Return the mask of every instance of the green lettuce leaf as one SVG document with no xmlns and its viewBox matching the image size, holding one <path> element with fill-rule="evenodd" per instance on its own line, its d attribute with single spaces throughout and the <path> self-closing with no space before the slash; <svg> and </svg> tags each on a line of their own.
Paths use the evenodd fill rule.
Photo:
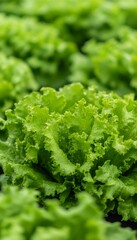
<svg viewBox="0 0 137 240">
<path fill-rule="evenodd" d="M 6 2 L 2 0 L 0 3 L 0 11 L 9 14 L 15 14 L 19 16 L 31 16 L 36 17 L 39 21 L 46 22 L 53 24 L 58 28 L 61 36 L 66 40 L 70 40 L 76 43 L 80 48 L 84 42 L 91 38 L 95 38 L 99 40 L 105 40 L 114 36 L 119 28 L 124 22 L 124 15 L 119 6 L 119 5 L 109 1 L 103 0 L 87 0 L 83 2 L 82 0 L 69 0 L 65 1 L 59 0 L 57 5 L 54 0 L 31 0 L 13 1 L 15 0 L 10 1 L 6 1 Z"/>
<path fill-rule="evenodd" d="M 0 117 L 4 117 L 4 113 L 6 109 L 12 108 L 14 103 L 18 101 L 21 97 L 30 92 L 38 89 L 38 86 L 31 71 L 27 65 L 22 61 L 18 59 L 13 57 L 9 57 L 9 58 L 4 54 L 1 51 L 0 56 Z"/>
<path fill-rule="evenodd" d="M 94 84 L 98 85 L 100 89 L 104 89 L 109 91 L 112 90 L 116 92 L 120 95 L 124 95 L 130 93 L 134 93 L 136 96 L 137 90 L 137 70 L 136 72 L 137 66 L 137 46 L 136 41 L 137 33 L 128 28 L 123 27 L 117 35 L 117 39 L 111 39 L 105 42 L 98 43 L 97 41 L 93 40 L 88 41 L 83 47 L 83 53 L 77 53 L 72 57 L 72 61 L 70 79 L 71 82 L 80 82 L 87 86 L 94 85 Z"/>
<path fill-rule="evenodd" d="M 16 185 L 28 187 L 40 190 L 42 202 L 46 196 L 53 198 L 59 198 L 62 204 L 66 206 L 74 205 L 76 194 L 84 190 L 95 196 L 100 207 L 106 214 L 115 209 L 125 218 L 125 212 L 122 207 L 122 201 L 136 196 L 137 189 L 132 178 L 134 168 L 137 164 L 136 160 L 137 148 L 137 127 L 136 123 L 137 113 L 137 102 L 133 99 L 132 95 L 127 96 L 123 99 L 112 93 L 101 92 L 94 88 L 85 89 L 81 84 L 73 84 L 64 87 L 57 92 L 51 88 L 43 88 L 40 93 L 35 92 L 26 96 L 17 103 L 14 110 L 7 110 L 6 115 L 7 119 L 1 123 L 0 142 L 0 164 L 7 182 Z M 136 220 L 136 214 L 134 217 L 129 214 L 127 218 Z"/>
<path fill-rule="evenodd" d="M 39 87 L 44 86 L 51 86 L 57 88 L 63 85 L 67 82 L 67 76 L 69 72 L 70 58 L 71 54 L 76 52 L 76 48 L 74 44 L 70 42 L 66 42 L 60 38 L 57 28 L 51 25 L 44 24 L 40 23 L 35 19 L 29 18 L 24 18 L 20 19 L 15 16 L 11 16 L 7 17 L 5 14 L 0 14 L 0 49 L 8 56 L 14 56 L 23 60 L 29 65 L 33 72 L 38 83 Z"/>
<path fill-rule="evenodd" d="M 129 229 L 122 229 L 118 223 L 109 223 L 104 220 L 102 214 L 96 205 L 94 201 L 89 195 L 84 192 L 78 195 L 78 202 L 76 206 L 72 208 L 66 210 L 61 207 L 57 201 L 50 200 L 46 201 L 46 208 L 39 208 L 37 201 L 37 192 L 31 190 L 25 189 L 19 190 L 12 186 L 4 189 L 2 193 L 0 193 L 0 236 L 1 240 L 9 239 L 26 240 L 28 239 L 33 240 L 39 239 L 40 240 L 89 240 L 87 239 L 94 240 L 109 240 L 113 239 L 126 240 L 136 240 L 135 234 L 136 232 Z"/>
</svg>

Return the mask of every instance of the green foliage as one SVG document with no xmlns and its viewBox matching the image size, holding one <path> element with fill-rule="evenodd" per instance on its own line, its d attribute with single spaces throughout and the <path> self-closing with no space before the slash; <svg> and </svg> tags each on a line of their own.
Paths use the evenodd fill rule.
<svg viewBox="0 0 137 240">
<path fill-rule="evenodd" d="M 58 35 L 58 30 L 51 25 L 41 24 L 36 21 L 36 20 L 28 18 L 22 19 L 18 18 L 14 16 L 10 17 L 5 17 L 7 16 L 0 14 L 0 50 L 4 51 L 8 56 L 12 55 L 23 60 L 29 65 L 32 70 L 39 85 L 39 86 L 51 86 L 57 88 L 67 82 L 67 75 L 69 71 L 69 59 L 72 53 L 76 51 L 75 44 L 63 41 Z"/>
<path fill-rule="evenodd" d="M 37 90 L 38 86 L 34 79 L 34 77 L 31 72 L 29 68 L 25 63 L 18 59 L 13 57 L 8 58 L 2 53 L 0 53 L 0 117 L 3 117 L 4 115 L 5 110 L 13 107 L 13 104 L 17 101 L 23 96 L 33 90 Z"/>
<path fill-rule="evenodd" d="M 78 53 L 73 56 L 72 62 L 70 81 L 75 82 L 81 82 L 86 86 L 96 84 L 101 88 L 108 90 L 112 90 L 116 92 L 121 95 L 123 95 L 131 92 L 137 94 L 137 45 L 136 40 L 137 34 L 128 28 L 123 28 L 117 35 L 118 40 L 113 39 L 109 40 L 104 43 L 98 43 L 95 41 L 91 40 L 86 43 L 83 48 L 83 53 Z"/>
<path fill-rule="evenodd" d="M 13 187 L 5 188 L 3 192 L 0 195 L 0 239 L 3 240 L 9 239 L 13 240 L 28 240 L 26 239 L 35 240 L 91 240 L 109 240 L 113 239 L 126 240 L 135 240 L 135 232 L 128 229 L 121 229 L 118 223 L 112 224 L 108 223 L 104 221 L 101 213 L 97 207 L 93 200 L 88 194 L 84 193 L 79 194 L 78 199 L 78 203 L 76 207 L 67 210 L 63 209 L 57 201 L 46 201 L 47 209 L 42 209 L 38 206 L 36 196 L 37 193 L 33 191 L 27 189 L 19 190 Z"/>
<path fill-rule="evenodd" d="M 0 6 L 0 10 L 7 13 L 14 14 L 22 16 L 30 16 L 37 17 L 41 21 L 48 22 L 53 24 L 57 26 L 63 38 L 71 40 L 75 42 L 80 46 L 88 39 L 93 37 L 99 40 L 105 40 L 115 35 L 118 29 L 124 21 L 124 17 L 119 7 L 110 1 L 98 0 L 84 0 L 86 1 L 78 0 L 69 0 L 65 1 L 63 0 L 59 0 L 57 5 L 54 0 L 23 0 L 21 1 L 1 1 Z"/>
<path fill-rule="evenodd" d="M 135 0 L 126 1 L 124 0 L 112 0 L 114 3 L 113 4 L 118 6 L 121 11 L 121 14 L 125 15 L 124 16 L 124 24 L 131 27 L 136 29 L 137 27 L 137 17 L 136 19 L 137 11 L 137 1 Z"/>
<path fill-rule="evenodd" d="M 108 94 L 105 92 L 97 92 L 93 87 L 86 90 L 79 84 L 73 84 L 63 88 L 58 92 L 50 88 L 43 88 L 41 93 L 32 93 L 21 100 L 13 111 L 7 111 L 7 120 L 4 122 L 0 137 L 0 163 L 8 182 L 16 185 L 38 189 L 41 193 L 42 202 L 46 196 L 51 197 L 58 197 L 65 206 L 74 204 L 76 193 L 84 190 L 95 196 L 102 210 L 106 213 L 117 208 L 118 212 L 127 220 L 127 213 L 124 209 L 124 204 L 128 205 L 133 204 L 136 198 L 137 191 L 136 182 L 136 178 L 131 176 L 136 175 L 137 133 L 137 127 L 136 123 L 137 113 L 137 103 L 130 95 L 123 99 L 113 94 Z M 134 205 L 134 213 L 129 205 L 129 208 L 128 219 L 137 220 L 136 205 Z M 2 139 L 6 133 L 4 140 Z"/>
<path fill-rule="evenodd" d="M 69 13 L 74 17 L 74 11 L 76 11 L 77 15 L 79 15 L 80 20 L 83 18 L 82 13 L 87 12 L 89 17 L 89 9 L 93 11 L 94 12 L 90 14 L 95 14 L 94 11 L 98 11 L 98 15 L 100 19 L 97 19 L 98 23 L 96 23 L 96 27 L 97 27 L 100 20 L 102 17 L 102 20 L 107 19 L 108 19 L 108 23 L 106 20 L 106 32 L 108 27 L 112 26 L 112 21 L 114 25 L 114 17 L 118 17 L 120 18 L 119 19 L 123 20 L 123 24 L 125 24 L 134 28 L 136 28 L 137 26 L 136 13 L 137 15 L 137 4 L 136 0 L 125 1 L 123 0 L 111 0 L 113 1 L 105 0 L 98 0 L 90 1 L 92 0 L 81 2 L 83 1 L 73 0 L 66 0 L 68 1 L 59 0 L 57 5 L 54 4 L 54 0 L 50 1 L 51 0 L 1 0 L 0 6 L 1 6 L 0 12 L 4 12 L 10 14 L 14 14 L 22 16 L 24 15 L 27 16 L 34 16 L 38 18 L 43 21 L 54 21 L 58 18 L 61 18 L 65 16 Z M 108 16 L 104 16 L 105 11 L 104 13 L 103 11 L 105 8 L 107 15 Z M 74 6 L 78 9 L 74 10 Z M 110 10 L 110 12 L 108 15 L 108 10 Z M 118 16 L 118 12 L 120 16 L 121 15 L 120 17 Z M 103 25 L 103 20 L 102 22 L 102 27 Z"/>
<path fill-rule="evenodd" d="M 0 0 L 0 7 L 0 185 L 3 190 L 0 194 L 0 239 L 5 240 L 9 239 L 20 240 L 74 240 L 132 240 L 136 239 L 134 232 L 127 229 L 122 229 L 120 225 L 107 223 L 103 218 L 111 212 L 120 214 L 123 220 L 137 221 L 137 101 L 133 98 L 137 96 L 137 1 L 133 0 L 128 1 L 122 0 L 40 0 Z M 112 92 L 112 90 L 122 96 L 128 93 L 133 93 L 122 98 Z M 72 82 L 74 83 L 63 87 L 63 86 Z M 4 185 L 16 185 L 11 187 Z M 95 204 L 92 196 L 96 200 Z"/>
</svg>

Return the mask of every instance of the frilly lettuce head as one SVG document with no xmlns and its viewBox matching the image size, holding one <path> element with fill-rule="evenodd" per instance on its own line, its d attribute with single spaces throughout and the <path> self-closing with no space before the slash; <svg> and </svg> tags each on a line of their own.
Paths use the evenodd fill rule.
<svg viewBox="0 0 137 240">
<path fill-rule="evenodd" d="M 2 180 L 16 185 L 38 189 L 41 194 L 41 200 L 44 201 L 45 197 L 54 198 L 59 198 L 61 203 L 69 206 L 75 203 L 75 197 L 78 192 L 85 191 L 95 196 L 97 202 L 106 214 L 110 211 L 116 211 L 123 216 L 124 220 L 131 219 L 137 221 L 137 206 L 136 202 L 137 186 L 137 165 L 136 161 L 137 151 L 137 104 L 132 95 L 122 98 L 112 93 L 98 91 L 94 88 L 85 89 L 81 84 L 72 84 L 61 89 L 58 92 L 50 88 L 43 88 L 40 93 L 34 92 L 25 97 L 17 103 L 14 110 L 8 110 L 6 113 L 7 120 L 1 121 L 0 140 L 0 163 L 3 173 Z"/>
</svg>

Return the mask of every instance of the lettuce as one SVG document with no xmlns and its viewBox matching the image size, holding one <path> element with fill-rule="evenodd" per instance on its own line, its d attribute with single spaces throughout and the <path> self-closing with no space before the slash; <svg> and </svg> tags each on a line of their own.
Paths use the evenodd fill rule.
<svg viewBox="0 0 137 240">
<path fill-rule="evenodd" d="M 59 0 L 57 5 L 54 0 L 33 0 L 11 1 L 0 1 L 0 11 L 10 14 L 15 14 L 21 16 L 32 16 L 37 18 L 41 21 L 45 22 L 52 23 L 59 29 L 61 36 L 67 40 L 74 41 L 80 48 L 86 40 L 91 38 L 95 38 L 99 40 L 105 40 L 109 38 L 114 36 L 117 31 L 124 21 L 124 17 L 122 12 L 118 5 L 114 4 L 113 2 L 101 0 L 85 0 L 84 2 L 81 0 L 69 0 L 65 1 Z"/>
<path fill-rule="evenodd" d="M 44 86 L 51 86 L 57 88 L 63 85 L 67 82 L 67 74 L 69 73 L 70 57 L 72 53 L 76 52 L 76 48 L 74 44 L 69 42 L 66 42 L 60 38 L 57 28 L 50 25 L 42 24 L 38 23 L 35 19 L 27 18 L 21 19 L 14 16 L 8 17 L 2 14 L 0 16 L 0 50 L 4 52 L 8 56 L 14 56 L 23 60 L 29 65 L 34 74 L 36 80 L 39 85 L 39 87 Z"/>
<path fill-rule="evenodd" d="M 137 22 L 136 18 L 137 10 L 137 4 L 136 0 L 125 1 L 123 0 L 111 0 L 113 1 L 105 0 L 87 0 L 83 2 L 82 0 L 66 0 L 68 1 L 59 0 L 58 4 L 54 4 L 54 0 L 23 0 L 19 1 L 15 0 L 0 0 L 0 11 L 9 14 L 14 14 L 20 16 L 31 16 L 35 17 L 40 21 L 44 22 L 53 23 L 60 29 L 61 33 L 65 39 L 70 39 L 77 43 L 81 45 L 87 40 L 91 38 L 95 38 L 98 40 L 106 40 L 112 37 L 115 37 L 115 35 L 120 26 L 124 25 L 129 26 L 136 30 L 137 26 Z"/>
<path fill-rule="evenodd" d="M 85 191 L 95 196 L 99 205 L 106 215 L 110 211 L 117 210 L 123 217 L 123 219 L 127 219 L 127 214 L 124 209 L 124 204 L 134 204 L 137 192 L 136 179 L 137 129 L 136 123 L 137 113 L 137 102 L 129 95 L 123 99 L 112 93 L 100 92 L 93 88 L 85 89 L 79 84 L 73 84 L 63 88 L 58 92 L 50 88 L 43 88 L 40 93 L 34 92 L 25 97 L 17 103 L 14 110 L 7 110 L 6 115 L 7 119 L 3 123 L 2 129 L 0 133 L 0 162 L 4 175 L 3 179 L 8 183 L 40 190 L 42 202 L 47 197 L 54 197 L 59 198 L 62 204 L 66 206 L 72 206 L 75 202 L 75 197 L 78 192 Z M 134 205 L 134 213 L 129 206 L 128 219 L 137 220 L 136 209 L 136 205 Z"/>
<path fill-rule="evenodd" d="M 0 53 L 0 117 L 4 117 L 4 113 L 6 109 L 12 108 L 14 103 L 20 99 L 23 96 L 33 90 L 37 90 L 38 86 L 31 71 L 27 65 L 22 61 L 16 58 L 12 57 L 8 58 L 7 56 L 2 53 Z"/>
<path fill-rule="evenodd" d="M 124 24 L 131 27 L 135 29 L 137 28 L 137 21 L 136 17 L 137 11 L 137 4 L 136 0 L 132 0 L 129 2 L 130 1 L 118 0 L 113 0 L 113 1 L 115 5 L 119 6 L 120 9 L 124 16 Z"/>
<path fill-rule="evenodd" d="M 70 80 L 72 82 L 80 82 L 87 86 L 95 84 L 102 88 L 108 90 L 112 90 L 116 92 L 121 95 L 133 92 L 136 96 L 137 90 L 137 56 L 136 58 L 137 52 L 137 48 L 136 39 L 137 35 L 135 31 L 131 31 L 131 29 L 125 27 L 120 30 L 117 35 L 118 40 L 112 39 L 107 41 L 103 43 L 99 43 L 94 40 L 88 41 L 83 47 L 83 53 L 78 53 L 73 56 L 72 60 Z"/>
<path fill-rule="evenodd" d="M 77 206 L 67 210 L 63 209 L 60 205 L 58 201 L 48 200 L 46 202 L 46 209 L 39 207 L 37 201 L 37 192 L 31 190 L 25 189 L 19 190 L 13 187 L 5 188 L 1 194 L 0 192 L 0 239 L 3 240 L 7 239 L 28 240 L 26 239 L 35 240 L 54 240 L 80 240 L 78 239 L 87 240 L 87 239 L 106 240 L 116 239 L 123 240 L 136 240 L 135 234 L 136 232 L 129 229 L 122 229 L 118 223 L 109 223 L 104 220 L 102 214 L 96 205 L 93 199 L 86 193 L 82 193 L 78 195 L 78 201 Z"/>
<path fill-rule="evenodd" d="M 0 7 L 0 188 L 0 239 L 35 240 L 78 240 L 111 240 L 115 239 L 124 240 L 136 239 L 135 232 L 129 229 L 122 229 L 119 223 L 112 224 L 105 221 L 105 217 L 110 220 L 109 215 L 119 214 L 121 221 L 137 222 L 137 126 L 136 122 L 137 116 L 137 101 L 133 99 L 137 97 L 137 31 L 137 22 L 136 18 L 137 8 L 136 0 L 127 1 L 121 0 L 66 0 L 58 0 L 57 4 L 54 0 L 0 0 Z M 72 82 L 74 83 L 61 88 L 61 87 Z M 113 90 L 121 96 L 115 95 Z M 127 92 L 132 94 L 126 96 Z"/>
</svg>

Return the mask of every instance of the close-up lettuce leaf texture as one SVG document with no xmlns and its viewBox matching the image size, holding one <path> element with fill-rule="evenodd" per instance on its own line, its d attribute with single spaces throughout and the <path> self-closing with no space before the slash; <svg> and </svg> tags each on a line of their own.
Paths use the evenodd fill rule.
<svg viewBox="0 0 137 240">
<path fill-rule="evenodd" d="M 0 0 L 0 240 L 126 240 L 137 240 L 137 0 L 57 0 Z"/>
<path fill-rule="evenodd" d="M 117 210 L 122 216 L 124 220 L 137 220 L 136 196 L 137 192 L 136 180 L 137 162 L 136 164 L 137 144 L 137 128 L 136 124 L 137 110 L 137 102 L 133 99 L 132 95 L 127 96 L 123 99 L 112 93 L 108 93 L 92 88 L 85 89 L 80 83 L 66 86 L 58 92 L 50 88 L 43 88 L 40 93 L 35 92 L 25 97 L 17 103 L 15 109 L 6 111 L 6 120 L 1 120 L 0 145 L 0 165 L 8 183 L 26 187 L 34 188 L 40 191 L 42 200 L 46 197 L 58 197 L 63 204 L 70 206 L 74 204 L 76 192 L 85 191 L 94 195 L 101 208 L 106 214 L 111 210 Z M 134 203 L 134 210 L 130 207 Z M 125 213 L 125 206 L 127 209 Z"/>
</svg>

